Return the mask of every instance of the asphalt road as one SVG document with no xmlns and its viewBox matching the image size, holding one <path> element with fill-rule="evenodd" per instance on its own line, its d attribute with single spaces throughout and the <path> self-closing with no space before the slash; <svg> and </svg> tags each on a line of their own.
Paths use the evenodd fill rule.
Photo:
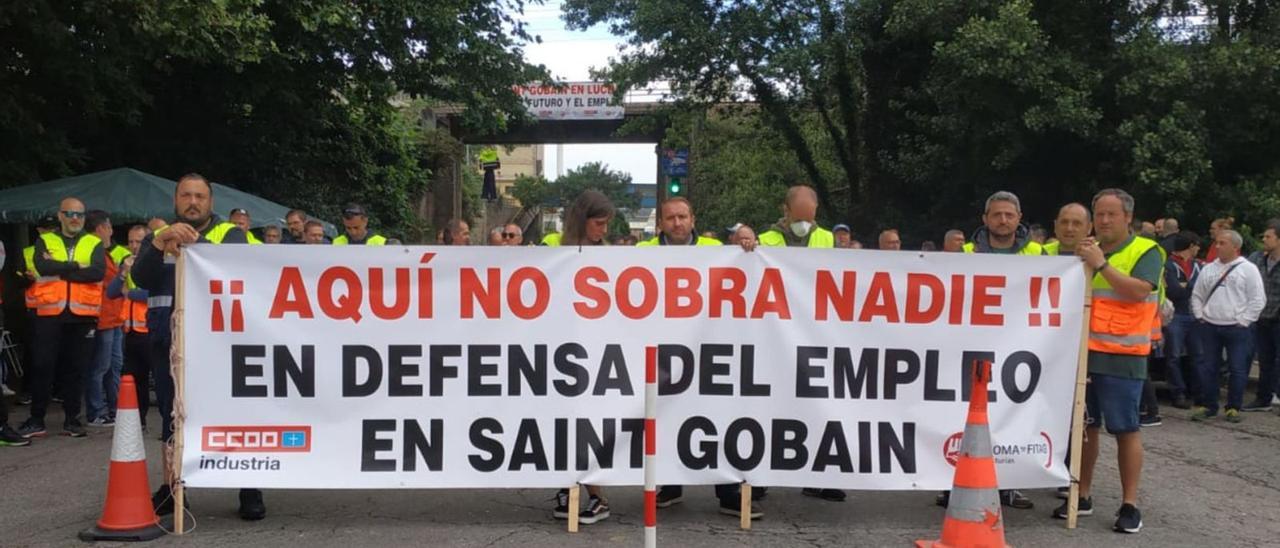
<svg viewBox="0 0 1280 548">
<path fill-rule="evenodd" d="M 1250 412 L 1241 424 L 1188 422 L 1186 412 L 1165 408 L 1165 425 L 1144 430 L 1146 459 L 1140 495 L 1145 527 L 1139 535 L 1120 535 L 1110 530 L 1120 498 L 1113 439 L 1105 439 L 1095 492 L 1096 515 L 1082 518 L 1080 528 L 1072 531 L 1048 515 L 1059 502 L 1050 491 L 1029 492 L 1036 509 L 1006 511 L 1007 541 L 1014 546 L 1280 546 L 1280 415 Z M 194 490 L 190 494 L 196 529 L 183 537 L 171 536 L 152 542 L 158 546 L 304 546 L 309 548 L 390 545 L 479 547 L 486 546 L 557 547 L 638 546 L 643 540 L 641 489 L 610 489 L 613 518 L 570 535 L 551 515 L 549 490 L 267 491 L 269 514 L 265 521 L 247 523 L 236 518 L 237 494 L 229 490 Z M 659 513 L 659 545 L 740 548 L 747 546 L 907 546 L 915 539 L 938 537 L 943 517 L 930 492 L 854 492 L 844 504 L 802 497 L 797 489 L 772 489 L 763 504 L 767 515 L 749 531 L 739 530 L 736 518 L 720 515 L 710 486 L 686 488 L 686 501 Z M 111 430 L 94 430 L 86 440 L 58 437 L 54 427 L 50 436 L 28 447 L 0 449 L 0 546 L 68 546 L 80 544 L 75 535 L 98 518 L 105 490 Z M 148 440 L 153 489 L 159 479 L 159 443 Z M 26 417 L 26 408 L 15 408 L 15 423 Z M 59 425 L 62 418 L 51 413 L 49 425 Z"/>
</svg>

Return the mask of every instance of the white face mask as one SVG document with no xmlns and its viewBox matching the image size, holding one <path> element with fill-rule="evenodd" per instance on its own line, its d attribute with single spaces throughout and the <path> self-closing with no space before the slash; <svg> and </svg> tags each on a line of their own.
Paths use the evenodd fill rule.
<svg viewBox="0 0 1280 548">
<path fill-rule="evenodd" d="M 793 233 L 798 237 L 802 238 L 809 234 L 812 227 L 812 223 L 805 221 L 796 221 L 791 224 L 790 227 Z"/>
</svg>

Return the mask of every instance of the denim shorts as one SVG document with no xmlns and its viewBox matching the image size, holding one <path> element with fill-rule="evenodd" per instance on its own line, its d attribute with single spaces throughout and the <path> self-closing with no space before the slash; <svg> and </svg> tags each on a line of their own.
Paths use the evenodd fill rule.
<svg viewBox="0 0 1280 548">
<path fill-rule="evenodd" d="M 1105 427 L 1108 433 L 1117 435 L 1135 432 L 1140 429 L 1139 412 L 1144 380 L 1126 378 L 1100 374 L 1088 374 L 1089 382 L 1086 388 L 1086 410 L 1085 421 L 1087 426 L 1093 428 Z"/>
</svg>

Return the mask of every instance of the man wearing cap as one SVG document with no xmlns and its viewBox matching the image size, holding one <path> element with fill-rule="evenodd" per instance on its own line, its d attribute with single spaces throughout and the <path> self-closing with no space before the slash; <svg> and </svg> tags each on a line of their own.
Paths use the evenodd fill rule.
<svg viewBox="0 0 1280 548">
<path fill-rule="evenodd" d="M 43 277 L 57 277 L 42 285 L 36 294 L 35 359 L 31 373 L 32 404 L 29 417 L 17 430 L 25 438 L 42 437 L 47 434 L 44 421 L 55 374 L 60 380 L 65 415 L 63 428 L 64 434 L 74 438 L 84 438 L 86 433 L 79 419 L 83 384 L 93 352 L 98 318 L 102 301 L 102 281 L 106 271 L 106 256 L 100 238 L 84 231 L 85 207 L 79 199 L 68 197 L 60 203 L 58 216 L 61 226 L 61 231 L 43 234 L 35 244 L 34 257 L 35 267 Z"/>
<path fill-rule="evenodd" d="M 834 226 L 832 230 L 835 238 L 835 248 L 847 249 L 851 249 L 853 240 L 852 236 L 851 229 L 848 225 L 842 223 Z"/>
<path fill-rule="evenodd" d="M 228 220 L 244 231 L 249 244 L 262 244 L 263 242 L 250 232 L 251 222 L 250 214 L 244 208 L 233 208 L 228 215 Z"/>
<path fill-rule="evenodd" d="M 342 213 L 345 234 L 339 236 L 333 240 L 333 245 L 360 245 L 381 246 L 386 245 L 386 238 L 380 235 L 371 233 L 368 229 L 368 218 L 365 210 L 360 204 L 350 203 L 345 206 Z"/>
</svg>

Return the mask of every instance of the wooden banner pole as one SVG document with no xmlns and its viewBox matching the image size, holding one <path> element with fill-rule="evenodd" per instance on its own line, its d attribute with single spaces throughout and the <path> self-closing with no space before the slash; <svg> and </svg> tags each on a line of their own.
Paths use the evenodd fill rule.
<svg viewBox="0 0 1280 548">
<path fill-rule="evenodd" d="M 568 533 L 577 533 L 579 530 L 579 515 L 580 493 L 580 484 L 574 484 L 569 491 L 568 514 Z"/>
<path fill-rule="evenodd" d="M 1083 437 L 1084 433 L 1085 393 L 1087 385 L 1088 339 L 1091 318 L 1092 280 L 1092 273 L 1089 267 L 1082 262 L 1081 266 L 1085 275 L 1085 290 L 1079 352 L 1074 393 L 1070 440 L 1070 461 L 1069 465 L 1070 481 L 1068 500 L 1068 517 L 1066 527 L 1072 529 L 1077 528 L 1079 500 L 1079 481 L 1081 470 Z"/>
<path fill-rule="evenodd" d="M 176 278 L 173 313 L 175 317 L 173 339 L 176 353 L 180 358 L 174 379 L 174 393 L 177 400 L 182 402 L 185 386 L 185 361 L 184 320 L 183 315 L 185 311 L 184 301 L 185 277 L 185 250 L 180 249 L 176 267 Z M 183 433 L 184 413 L 174 413 L 172 439 L 174 446 L 172 467 L 175 471 L 172 492 L 174 499 L 174 519 L 175 535 L 185 535 L 185 491 L 182 476 L 182 469 L 184 446 Z M 182 409 L 181 405 L 175 405 L 173 409 Z"/>
</svg>

